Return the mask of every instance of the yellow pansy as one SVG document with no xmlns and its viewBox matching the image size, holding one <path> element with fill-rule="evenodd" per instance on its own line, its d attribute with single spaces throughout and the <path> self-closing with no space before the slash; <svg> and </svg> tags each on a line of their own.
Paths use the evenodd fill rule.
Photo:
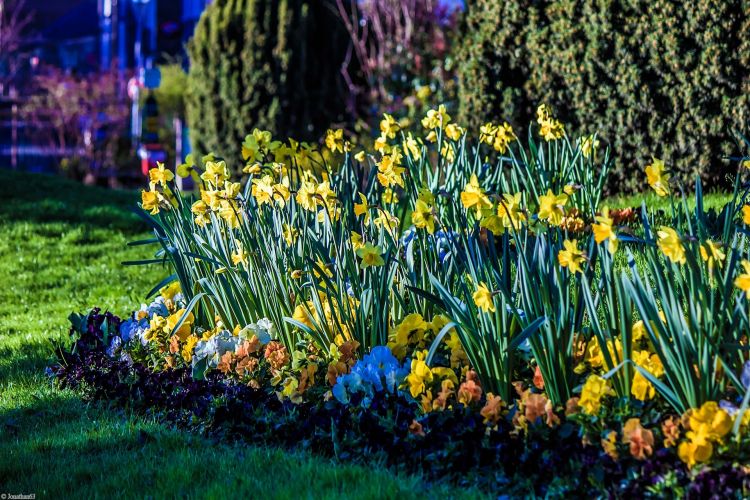
<svg viewBox="0 0 750 500">
<path fill-rule="evenodd" d="M 415 398 L 425 391 L 433 379 L 433 374 L 429 367 L 425 361 L 427 351 L 418 351 L 411 362 L 411 369 L 405 380 L 405 381 L 409 388 L 411 396 Z"/>
<path fill-rule="evenodd" d="M 578 404 L 582 408 L 584 412 L 590 415 L 597 415 L 601 407 L 601 398 L 607 395 L 613 395 L 614 393 L 610 386 L 608 381 L 600 376 L 592 373 L 587 379 L 583 386 L 581 395 Z"/>
</svg>

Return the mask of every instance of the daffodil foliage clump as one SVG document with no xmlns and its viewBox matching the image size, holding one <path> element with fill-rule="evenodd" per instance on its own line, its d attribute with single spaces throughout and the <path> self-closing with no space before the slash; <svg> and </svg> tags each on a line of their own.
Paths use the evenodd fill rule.
<svg viewBox="0 0 750 500">
<path fill-rule="evenodd" d="M 571 139 L 550 108 L 542 104 L 523 141 L 507 123 L 486 123 L 473 135 L 452 120 L 444 107 L 428 111 L 418 131 L 403 130 L 389 114 L 383 117 L 373 151 L 362 151 L 338 130 L 327 131 L 323 146 L 274 140 L 269 132 L 255 130 L 243 143 L 244 165 L 230 165 L 217 156 L 187 159 L 175 174 L 193 178 L 200 192 L 179 193 L 173 172 L 162 166 L 150 171 L 150 186 L 142 192 L 142 206 L 155 238 L 135 243 L 160 245 L 154 259 L 130 264 L 162 264 L 173 272 L 149 293 L 158 297 L 121 322 L 96 327 L 97 337 L 87 344 L 87 319 L 77 318 L 78 346 L 97 345 L 120 369 L 136 365 L 142 374 L 175 373 L 192 384 L 220 382 L 239 394 L 264 394 L 269 415 L 281 403 L 313 416 L 322 407 L 357 420 L 360 432 L 391 433 L 428 443 L 451 443 L 449 428 L 479 428 L 477 445 L 495 464 L 540 448 L 554 454 L 565 445 L 581 469 L 607 463 L 605 472 L 583 474 L 587 487 L 601 490 L 642 475 L 653 492 L 680 492 L 716 471 L 729 470 L 741 477 L 750 454 L 750 363 L 748 357 L 750 278 L 746 159 L 739 159 L 733 199 L 719 212 L 703 210 L 701 184 L 696 182 L 694 205 L 688 202 L 661 159 L 644 166 L 644 183 L 671 202 L 671 210 L 656 212 L 644 206 L 610 211 L 600 197 L 611 166 L 595 135 Z M 326 416 L 320 420 L 335 451 L 341 446 Z M 367 427 L 367 414 L 393 419 L 389 425 Z M 200 405 L 225 404 L 232 397 L 222 393 Z M 385 451 L 403 457 L 403 448 Z M 743 495 L 741 478 L 734 493 Z M 69 382 L 76 374 L 63 368 Z M 412 413 L 394 410 L 404 404 Z M 450 448 L 440 448 L 450 461 Z"/>
</svg>

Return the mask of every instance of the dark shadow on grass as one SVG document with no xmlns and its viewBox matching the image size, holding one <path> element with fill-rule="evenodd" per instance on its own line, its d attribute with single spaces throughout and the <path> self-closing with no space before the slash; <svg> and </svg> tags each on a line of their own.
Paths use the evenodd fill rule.
<svg viewBox="0 0 750 500">
<path fill-rule="evenodd" d="M 60 222 L 115 229 L 128 234 L 142 233 L 148 229 L 146 223 L 135 214 L 139 197 L 137 191 L 118 191 L 95 187 L 88 187 L 67 179 L 50 175 L 7 171 L 3 171 L 4 179 L 0 186 L 0 196 L 3 202 L 0 206 L 0 220 L 6 221 L 51 222 Z"/>
<path fill-rule="evenodd" d="M 20 349 L 16 349 L 9 347 L 0 347 L 0 377 L 0 381 L 10 381 L 17 376 L 23 374 L 30 375 L 43 373 L 44 369 L 52 362 L 53 358 L 54 348 L 51 342 L 36 342 L 32 343 L 25 343 Z"/>
</svg>

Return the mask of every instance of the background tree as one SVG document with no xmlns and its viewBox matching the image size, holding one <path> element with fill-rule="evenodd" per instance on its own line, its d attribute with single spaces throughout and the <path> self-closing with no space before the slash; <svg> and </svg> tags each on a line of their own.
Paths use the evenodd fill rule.
<svg viewBox="0 0 750 500">
<path fill-rule="evenodd" d="M 59 68 L 47 67 L 34 77 L 33 92 L 21 107 L 21 116 L 33 130 L 36 143 L 43 144 L 63 158 L 61 169 L 70 176 L 92 182 L 100 175 L 112 176 L 119 163 L 118 156 L 130 153 L 125 134 L 128 125 L 129 108 L 120 91 L 120 82 L 116 70 L 81 76 L 69 75 Z"/>
<path fill-rule="evenodd" d="M 677 171 L 675 175 L 691 187 L 696 173 L 713 186 L 723 181 L 731 166 L 721 159 L 735 152 L 734 131 L 747 130 L 750 113 L 750 4 L 742 0 L 712 0 L 677 3 L 665 0 L 560 0 L 540 2 L 525 0 L 472 0 L 468 2 L 458 61 L 460 120 L 476 129 L 487 120 L 508 119 L 517 126 L 533 119 L 536 106 L 542 101 L 551 104 L 568 126 L 568 133 L 573 137 L 598 131 L 602 140 L 613 147 L 616 161 L 611 190 L 639 190 L 644 182 L 641 171 L 652 155 L 662 158 Z"/>
<path fill-rule="evenodd" d="M 338 17 L 333 0 L 216 0 L 206 8 L 189 43 L 190 67 L 186 100 L 187 115 L 194 149 L 201 153 L 213 151 L 238 165 L 241 158 L 241 144 L 245 136 L 255 127 L 272 131 L 275 137 L 317 140 L 332 123 L 346 120 L 346 87 L 343 82 L 341 68 L 345 62 L 347 34 Z"/>
<path fill-rule="evenodd" d="M 24 34 L 32 18 L 32 14 L 26 9 L 25 0 L 0 0 L 0 96 L 4 93 L 9 83 L 13 81 L 18 71 L 20 64 L 20 50 L 22 46 Z"/>
<path fill-rule="evenodd" d="M 459 10 L 442 0 L 336 0 L 339 13 L 351 40 L 350 51 L 358 63 L 357 67 L 363 74 L 365 80 L 359 84 L 345 72 L 350 94 L 350 109 L 357 110 L 357 97 L 364 98 L 368 105 L 373 103 L 392 111 L 389 107 L 394 105 L 414 91 L 414 86 L 429 86 L 434 83 L 442 91 L 452 78 L 449 50 Z"/>
</svg>

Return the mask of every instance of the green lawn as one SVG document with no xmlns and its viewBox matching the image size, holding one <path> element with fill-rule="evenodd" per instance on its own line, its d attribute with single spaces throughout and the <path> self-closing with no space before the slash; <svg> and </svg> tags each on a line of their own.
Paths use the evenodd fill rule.
<svg viewBox="0 0 750 500">
<path fill-rule="evenodd" d="M 199 497 L 218 498 L 235 495 L 263 498 L 294 498 L 478 496 L 476 491 L 454 489 L 446 485 L 428 485 L 415 476 L 399 475 L 375 466 L 344 465 L 314 456 L 248 445 L 216 443 L 122 411 L 82 402 L 74 392 L 54 390 L 42 373 L 51 358 L 48 338 L 63 339 L 67 333 L 67 315 L 73 310 L 83 312 L 98 304 L 122 315 L 138 306 L 146 292 L 166 270 L 121 266 L 119 262 L 149 257 L 152 249 L 126 246 L 127 241 L 144 237 L 145 228 L 131 211 L 137 198 L 134 193 L 88 188 L 58 178 L 2 171 L 5 179 L 0 184 L 0 386 L 0 493 L 37 493 L 37 498 L 59 496 Z"/>
</svg>

